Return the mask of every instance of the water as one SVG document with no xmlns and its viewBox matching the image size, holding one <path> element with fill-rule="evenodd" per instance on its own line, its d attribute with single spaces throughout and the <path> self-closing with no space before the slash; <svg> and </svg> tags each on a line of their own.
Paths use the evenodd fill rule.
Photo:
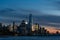
<svg viewBox="0 0 60 40">
<path fill-rule="evenodd" d="M 0 40 L 60 40 L 60 36 L 47 36 L 49 37 L 44 36 L 40 37 L 42 36 L 22 36 L 16 37 L 18 36 L 14 37 L 8 37 L 0 38 Z"/>
</svg>

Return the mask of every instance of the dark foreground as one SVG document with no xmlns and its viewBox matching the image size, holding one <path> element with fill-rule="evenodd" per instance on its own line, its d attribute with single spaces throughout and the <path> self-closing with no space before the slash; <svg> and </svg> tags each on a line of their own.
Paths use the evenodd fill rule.
<svg viewBox="0 0 60 40">
<path fill-rule="evenodd" d="M 7 37 L 4 37 L 0 38 L 0 40 L 60 40 L 60 36 L 11 36 Z"/>
</svg>

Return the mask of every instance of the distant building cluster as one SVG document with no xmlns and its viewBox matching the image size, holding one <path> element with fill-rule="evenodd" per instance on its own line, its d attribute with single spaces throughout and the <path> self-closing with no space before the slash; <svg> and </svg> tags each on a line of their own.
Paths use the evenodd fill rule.
<svg viewBox="0 0 60 40">
<path fill-rule="evenodd" d="M 33 21 L 32 14 L 29 15 L 29 20 L 28 21 L 24 20 L 22 20 L 20 25 L 18 27 L 15 23 L 15 21 L 13 21 L 13 25 L 9 25 L 5 26 L 5 24 L 3 27 L 1 22 L 0 24 L 0 35 L 14 35 L 15 36 L 16 35 L 21 36 L 25 36 L 38 35 L 51 35 L 48 30 L 43 27 L 41 27 L 38 23 L 34 23 L 33 25 Z M 58 30 L 56 34 L 59 34 Z"/>
</svg>

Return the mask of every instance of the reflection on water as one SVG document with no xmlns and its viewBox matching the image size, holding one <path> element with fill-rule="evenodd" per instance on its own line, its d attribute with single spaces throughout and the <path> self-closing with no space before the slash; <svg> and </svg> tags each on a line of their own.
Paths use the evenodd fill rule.
<svg viewBox="0 0 60 40">
<path fill-rule="evenodd" d="M 42 36 L 21 36 L 19 37 L 10 37 L 0 38 L 0 40 L 60 40 L 60 36 L 47 36 L 49 37 L 44 36 L 40 37 Z"/>
</svg>

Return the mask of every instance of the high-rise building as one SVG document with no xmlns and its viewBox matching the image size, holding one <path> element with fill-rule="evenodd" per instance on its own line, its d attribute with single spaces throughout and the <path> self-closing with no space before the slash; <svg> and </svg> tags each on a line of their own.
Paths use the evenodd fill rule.
<svg viewBox="0 0 60 40">
<path fill-rule="evenodd" d="M 32 31 L 35 30 L 33 31 L 38 31 L 39 29 L 39 23 L 38 25 L 37 23 L 33 25 L 32 27 Z"/>
<path fill-rule="evenodd" d="M 23 19 L 18 29 L 19 33 L 22 35 L 26 35 L 27 33 L 26 26 L 27 28 L 27 22 L 24 20 Z"/>
<path fill-rule="evenodd" d="M 33 21 L 32 18 L 32 14 L 29 14 L 29 20 L 28 27 L 28 31 L 31 31 L 33 22 L 31 21 Z"/>
<path fill-rule="evenodd" d="M 17 24 L 16 26 L 15 21 L 13 21 L 13 32 L 17 32 Z"/>
<path fill-rule="evenodd" d="M 32 31 L 33 35 L 38 35 L 39 31 L 39 25 L 40 24 L 36 23 L 32 26 Z"/>
<path fill-rule="evenodd" d="M 13 31 L 13 27 L 10 25 L 8 25 L 7 28 L 8 31 L 12 32 Z"/>
<path fill-rule="evenodd" d="M 14 31 L 15 21 L 13 21 L 13 33 Z"/>
<path fill-rule="evenodd" d="M 0 23 L 0 32 L 2 29 L 2 23 Z"/>
</svg>

